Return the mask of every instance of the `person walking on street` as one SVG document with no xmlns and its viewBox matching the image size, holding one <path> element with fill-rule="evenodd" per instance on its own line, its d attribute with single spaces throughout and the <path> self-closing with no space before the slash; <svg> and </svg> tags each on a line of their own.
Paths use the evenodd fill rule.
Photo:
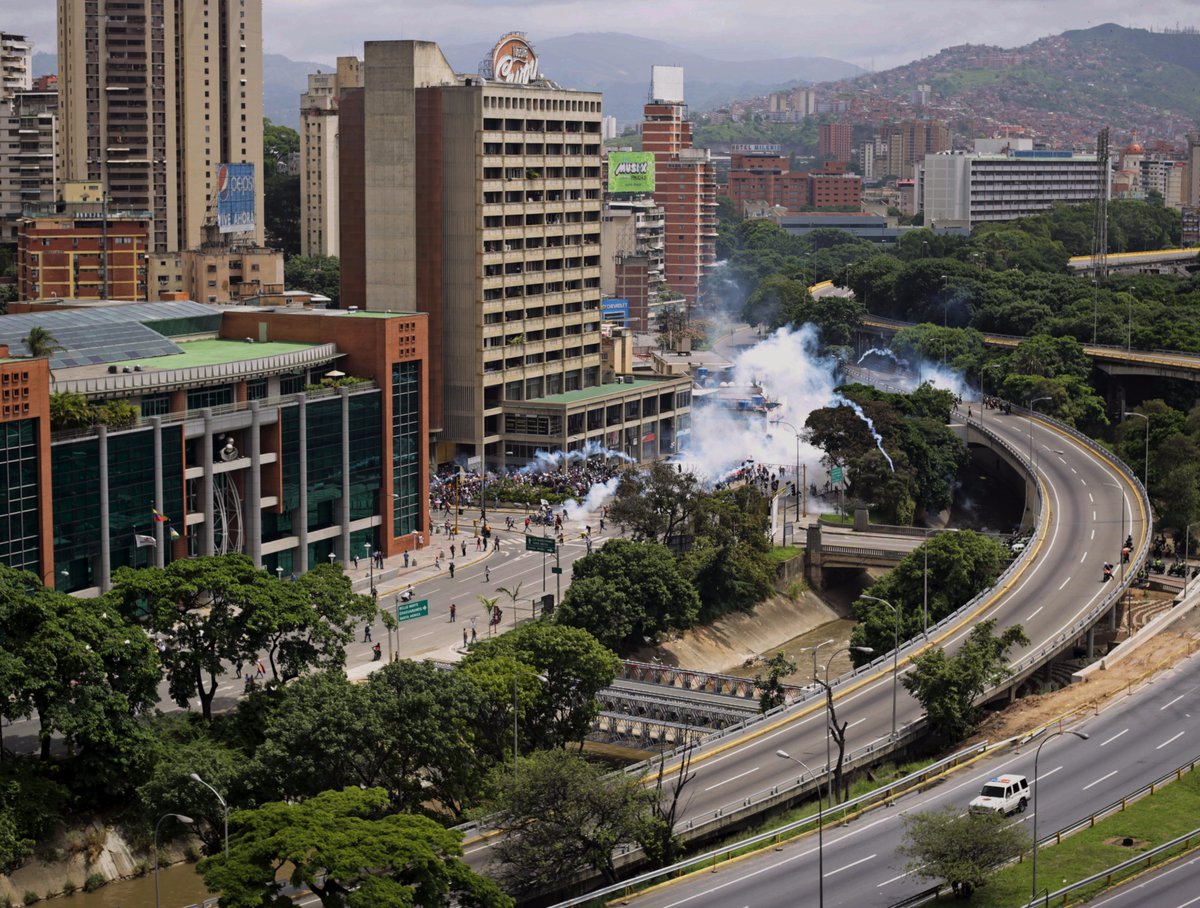
<svg viewBox="0 0 1200 908">
<path fill-rule="evenodd" d="M 463 638 L 463 647 L 466 648 L 468 647 L 468 631 L 466 627 L 464 627 L 462 636 Z"/>
<path fill-rule="evenodd" d="M 352 556 L 352 562 L 354 569 L 358 569 L 358 557 L 355 552 Z"/>
<path fill-rule="evenodd" d="M 452 624 L 456 621 L 456 603 L 451 603 L 449 607 L 449 619 Z"/>
<path fill-rule="evenodd" d="M 367 623 L 364 627 L 364 633 L 363 642 L 372 642 L 372 633 L 371 626 Z"/>
<path fill-rule="evenodd" d="M 497 552 L 500 550 L 500 539 L 498 535 L 494 540 L 493 550 Z"/>
<path fill-rule="evenodd" d="M 455 572 L 455 561 L 450 561 L 448 566 L 450 578 L 454 580 Z"/>
<path fill-rule="evenodd" d="M 485 564 L 485 582 L 490 582 L 490 566 Z"/>
<path fill-rule="evenodd" d="M 464 538 L 461 543 L 461 551 L 462 557 L 466 558 L 466 542 Z"/>
</svg>

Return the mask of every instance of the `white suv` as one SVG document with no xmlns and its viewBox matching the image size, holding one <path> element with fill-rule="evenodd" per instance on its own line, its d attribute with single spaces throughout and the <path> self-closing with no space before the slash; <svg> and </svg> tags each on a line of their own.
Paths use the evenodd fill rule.
<svg viewBox="0 0 1200 908">
<path fill-rule="evenodd" d="M 1024 812 L 1029 798 L 1029 782 L 1023 775 L 1002 775 L 989 780 L 983 787 L 979 796 L 970 802 L 969 809 L 973 811 L 993 811 L 1005 814 Z"/>
</svg>

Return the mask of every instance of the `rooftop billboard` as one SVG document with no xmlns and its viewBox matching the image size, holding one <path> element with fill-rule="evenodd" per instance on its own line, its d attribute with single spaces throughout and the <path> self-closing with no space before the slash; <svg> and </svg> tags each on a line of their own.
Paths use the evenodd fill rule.
<svg viewBox="0 0 1200 908">
<path fill-rule="evenodd" d="M 256 229 L 254 164 L 249 163 L 220 164 L 217 173 L 217 218 L 220 233 L 250 232 Z"/>
<path fill-rule="evenodd" d="M 608 156 L 608 190 L 613 193 L 649 193 L 655 191 L 655 160 L 653 152 L 610 152 Z"/>
</svg>

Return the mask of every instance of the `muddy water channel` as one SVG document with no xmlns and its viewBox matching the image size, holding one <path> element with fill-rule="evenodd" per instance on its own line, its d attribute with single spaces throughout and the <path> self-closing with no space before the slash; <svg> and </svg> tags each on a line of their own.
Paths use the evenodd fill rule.
<svg viewBox="0 0 1200 908">
<path fill-rule="evenodd" d="M 72 895 L 40 903 L 49 908 L 129 908 L 153 908 L 155 904 L 155 875 L 151 872 L 142 877 L 110 882 L 95 892 L 89 893 L 78 892 Z M 182 908 L 201 904 L 205 898 L 215 898 L 214 894 L 208 891 L 195 869 L 195 864 L 186 862 L 161 868 L 159 878 L 162 908 Z"/>
</svg>

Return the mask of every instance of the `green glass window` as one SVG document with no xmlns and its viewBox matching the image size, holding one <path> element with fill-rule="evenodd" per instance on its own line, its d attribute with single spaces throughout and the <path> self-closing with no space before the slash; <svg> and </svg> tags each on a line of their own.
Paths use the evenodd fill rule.
<svg viewBox="0 0 1200 908">
<path fill-rule="evenodd" d="M 393 363 L 392 371 L 393 499 L 392 503 L 393 535 L 400 536 L 417 530 L 421 527 L 420 510 L 425 495 L 420 486 L 420 427 L 421 423 L 420 400 L 420 362 Z"/>
<path fill-rule="evenodd" d="M 25 419 L 0 424 L 0 562 L 16 569 L 32 571 L 40 576 L 39 478 L 37 456 L 37 419 Z"/>
</svg>

